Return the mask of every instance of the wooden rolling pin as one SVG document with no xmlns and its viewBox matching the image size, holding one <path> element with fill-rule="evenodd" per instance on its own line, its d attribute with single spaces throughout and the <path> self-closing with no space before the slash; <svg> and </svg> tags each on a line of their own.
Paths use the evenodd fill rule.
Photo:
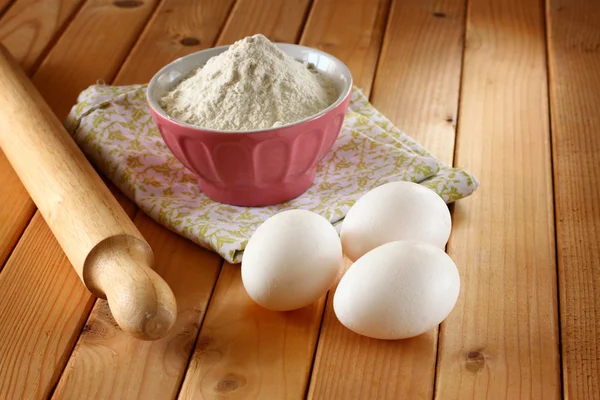
<svg viewBox="0 0 600 400">
<path fill-rule="evenodd" d="M 158 339 L 167 333 L 176 319 L 176 302 L 170 287 L 152 268 L 154 257 L 150 247 L 77 146 L 50 108 L 10 54 L 0 44 L 0 146 L 18 175 L 82 281 L 92 294 L 107 299 L 115 320 L 122 329 L 137 338 L 145 340 Z"/>
</svg>

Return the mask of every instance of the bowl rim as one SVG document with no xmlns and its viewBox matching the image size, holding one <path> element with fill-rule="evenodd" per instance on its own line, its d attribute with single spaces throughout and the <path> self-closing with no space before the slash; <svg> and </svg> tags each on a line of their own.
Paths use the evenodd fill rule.
<svg viewBox="0 0 600 400">
<path fill-rule="evenodd" d="M 268 132 L 285 129 L 311 121 L 315 120 L 321 117 L 337 107 L 350 95 L 353 87 L 353 77 L 350 70 L 342 61 L 330 54 L 321 50 L 306 46 L 295 44 L 274 42 L 275 45 L 285 52 L 285 47 L 294 47 L 322 54 L 340 65 L 349 79 L 347 85 L 332 104 L 318 113 L 298 121 L 274 127 L 251 130 L 219 130 L 201 127 L 177 120 L 168 115 L 162 108 L 156 99 L 150 96 L 150 89 L 156 85 L 159 77 L 174 64 L 186 58 L 194 56 L 204 52 L 222 49 L 227 50 L 231 45 L 226 45 L 208 48 L 177 58 L 164 66 L 157 72 L 153 76 L 147 86 L 146 93 L 147 101 L 151 109 L 161 117 L 178 126 L 206 132 L 229 134 L 246 134 Z"/>
</svg>

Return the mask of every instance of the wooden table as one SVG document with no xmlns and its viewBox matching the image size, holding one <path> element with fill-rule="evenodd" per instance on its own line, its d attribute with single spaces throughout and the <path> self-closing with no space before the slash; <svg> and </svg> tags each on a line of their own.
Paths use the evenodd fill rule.
<svg viewBox="0 0 600 400">
<path fill-rule="evenodd" d="M 179 307 L 178 323 L 168 337 L 152 343 L 134 340 L 117 329 L 105 302 L 97 300 L 85 290 L 3 155 L 0 160 L 0 399 L 164 399 L 173 398 L 298 399 L 507 399 L 600 399 L 600 4 L 595 0 L 522 1 L 518 0 L 347 0 L 0 0 L 0 39 L 18 59 L 58 116 L 64 118 L 80 91 L 99 80 L 119 84 L 147 82 L 160 67 L 179 56 L 261 32 L 276 41 L 300 43 L 325 50 L 346 61 L 359 85 L 383 113 L 444 161 L 470 170 L 482 181 L 479 191 L 453 206 L 454 230 L 447 250 L 459 267 L 463 286 L 456 308 L 440 328 L 416 338 L 402 341 L 377 341 L 358 336 L 340 326 L 332 312 L 331 297 L 292 313 L 272 313 L 253 305 L 241 285 L 239 266 L 229 264 L 151 221 L 120 193 L 115 194 L 155 251 L 158 270 L 175 291 Z"/>
</svg>

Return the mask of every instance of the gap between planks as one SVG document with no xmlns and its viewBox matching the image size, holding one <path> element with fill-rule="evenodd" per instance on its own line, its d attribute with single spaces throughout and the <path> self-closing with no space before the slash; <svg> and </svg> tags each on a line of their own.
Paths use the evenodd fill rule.
<svg viewBox="0 0 600 400">
<path fill-rule="evenodd" d="M 556 302 L 557 313 L 559 321 L 557 329 L 558 333 L 558 346 L 559 350 L 558 354 L 560 369 L 560 397 L 564 400 L 566 390 L 564 360 L 562 352 L 563 344 L 562 334 L 563 334 L 561 315 L 561 302 L 560 297 L 562 293 L 560 285 L 559 248 L 557 210 L 557 197 L 558 197 L 556 185 L 557 180 L 555 174 L 556 169 L 555 164 L 555 152 L 552 144 L 554 140 L 552 121 L 552 106 L 551 102 L 552 94 L 551 80 L 550 31 L 549 21 L 550 15 L 550 7 L 548 1 L 544 0 L 544 17 L 543 22 L 544 30 L 546 65 L 546 85 L 548 89 L 548 105 L 547 103 L 548 115 L 549 135 L 551 144 L 550 149 L 550 166 L 552 173 L 551 180 L 551 184 L 553 196 L 553 212 L 554 228 L 555 260 L 556 269 L 558 301 Z"/>
</svg>

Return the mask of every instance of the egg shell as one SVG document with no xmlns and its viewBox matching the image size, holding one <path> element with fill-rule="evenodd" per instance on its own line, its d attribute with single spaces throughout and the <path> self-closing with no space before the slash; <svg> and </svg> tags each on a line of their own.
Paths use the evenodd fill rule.
<svg viewBox="0 0 600 400">
<path fill-rule="evenodd" d="M 460 288 L 460 280 L 458 271 L 453 261 L 444 251 L 428 243 L 412 241 L 398 241 L 385 244 L 364 255 L 353 264 L 342 278 L 335 293 L 333 302 L 334 312 L 341 323 L 349 329 L 359 334 L 378 339 L 401 339 L 417 336 L 434 328 L 448 316 L 456 303 Z"/>
<path fill-rule="evenodd" d="M 344 253 L 353 261 L 375 248 L 389 242 L 401 240 L 410 240 L 425 241 L 443 249 L 448 241 L 451 230 L 451 216 L 447 205 L 439 195 L 430 189 L 412 182 L 399 181 L 385 184 L 370 191 L 358 200 L 348 212 L 342 225 L 341 232 L 341 239 Z"/>
<path fill-rule="evenodd" d="M 323 296 L 333 284 L 340 270 L 342 261 L 342 250 L 338 234 L 332 224 L 324 218 L 307 210 L 289 210 L 277 214 L 265 221 L 252 235 L 243 254 L 241 272 L 243 285 L 251 298 L 260 305 L 270 310 L 279 311 L 293 310 L 307 306 Z"/>
</svg>

